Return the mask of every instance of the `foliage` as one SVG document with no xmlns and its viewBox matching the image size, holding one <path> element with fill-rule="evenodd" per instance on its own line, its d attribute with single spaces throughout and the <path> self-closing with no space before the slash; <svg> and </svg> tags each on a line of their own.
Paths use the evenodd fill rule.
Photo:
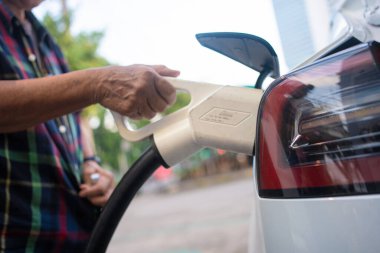
<svg viewBox="0 0 380 253">
<path fill-rule="evenodd" d="M 49 31 L 59 44 L 70 66 L 71 70 L 78 70 L 92 67 L 96 67 L 108 65 L 110 63 L 105 58 L 98 55 L 97 51 L 101 40 L 104 35 L 104 32 L 81 32 L 74 36 L 70 31 L 70 26 L 72 17 L 72 13 L 68 12 L 66 16 L 64 15 L 55 18 L 49 13 L 45 15 L 43 22 Z"/>
</svg>

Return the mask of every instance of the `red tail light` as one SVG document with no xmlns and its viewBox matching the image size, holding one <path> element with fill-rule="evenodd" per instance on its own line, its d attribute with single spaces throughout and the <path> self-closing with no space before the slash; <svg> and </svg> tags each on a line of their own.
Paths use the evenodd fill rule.
<svg viewBox="0 0 380 253">
<path fill-rule="evenodd" d="M 310 66 L 286 76 L 272 85 L 267 91 L 260 110 L 257 146 L 257 158 L 259 187 L 260 197 L 314 197 L 380 193 L 380 72 L 378 63 L 380 47 L 376 42 L 355 47 L 320 61 Z"/>
</svg>

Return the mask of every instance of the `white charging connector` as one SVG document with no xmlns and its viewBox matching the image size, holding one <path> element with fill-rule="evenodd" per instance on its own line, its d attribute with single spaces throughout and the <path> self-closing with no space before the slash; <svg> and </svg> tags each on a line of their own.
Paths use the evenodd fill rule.
<svg viewBox="0 0 380 253">
<path fill-rule="evenodd" d="M 169 115 L 164 117 L 158 121 L 137 130 L 130 129 L 126 123 L 126 118 L 117 113 L 113 112 L 114 117 L 121 136 L 128 141 L 138 141 L 153 136 L 154 141 L 159 152 L 167 164 L 171 166 L 176 164 L 204 147 L 216 148 L 239 153 L 252 154 L 255 140 L 256 128 L 256 123 L 259 105 L 263 94 L 263 90 L 232 86 L 227 86 L 205 83 L 189 81 L 173 78 L 168 78 L 169 82 L 177 89 L 189 92 L 191 99 L 189 105 Z"/>
</svg>

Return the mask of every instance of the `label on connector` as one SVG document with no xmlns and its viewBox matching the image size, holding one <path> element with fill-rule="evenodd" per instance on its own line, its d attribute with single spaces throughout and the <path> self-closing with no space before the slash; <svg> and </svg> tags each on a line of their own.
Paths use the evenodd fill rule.
<svg viewBox="0 0 380 253">
<path fill-rule="evenodd" d="M 220 108 L 214 108 L 200 118 L 201 120 L 206 121 L 223 124 L 235 126 L 239 124 L 246 119 L 252 114 L 250 113 L 237 111 Z"/>
</svg>

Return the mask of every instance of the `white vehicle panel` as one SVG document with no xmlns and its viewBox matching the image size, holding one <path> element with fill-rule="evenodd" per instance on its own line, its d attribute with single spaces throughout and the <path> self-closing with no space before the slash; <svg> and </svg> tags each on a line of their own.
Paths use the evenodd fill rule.
<svg viewBox="0 0 380 253">
<path fill-rule="evenodd" d="M 306 252 L 313 253 L 328 252 L 341 253 L 378 253 L 380 249 L 380 240 L 378 236 L 378 232 L 380 225 L 380 195 L 368 195 L 366 196 L 344 197 L 331 198 L 301 199 L 294 200 L 288 199 L 280 200 L 256 198 L 255 205 L 257 209 L 254 213 L 253 229 L 251 235 L 252 245 L 251 252 L 280 253 L 302 253 Z"/>
</svg>

